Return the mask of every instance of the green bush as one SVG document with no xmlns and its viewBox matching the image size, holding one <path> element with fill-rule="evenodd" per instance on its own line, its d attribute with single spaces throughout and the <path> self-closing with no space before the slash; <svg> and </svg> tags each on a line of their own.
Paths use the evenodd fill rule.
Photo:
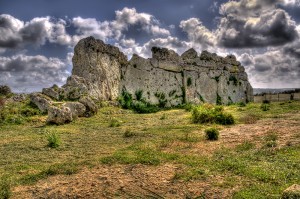
<svg viewBox="0 0 300 199">
<path fill-rule="evenodd" d="M 137 101 L 141 101 L 142 99 L 143 94 L 143 90 L 137 90 L 135 93 L 136 99 Z"/>
<path fill-rule="evenodd" d="M 120 104 L 122 107 L 122 108 L 126 109 L 130 109 L 132 104 L 132 95 L 128 92 L 124 90 L 123 90 L 121 95 L 118 100 Z"/>
<path fill-rule="evenodd" d="M 154 113 L 159 111 L 159 108 L 155 106 L 145 102 L 139 101 L 132 103 L 131 110 L 132 108 L 135 112 L 140 113 Z"/>
<path fill-rule="evenodd" d="M 224 110 L 223 106 L 216 106 L 208 104 L 204 104 L 204 105 L 193 108 L 192 113 L 192 119 L 193 123 L 215 123 L 219 124 L 226 125 L 234 124 L 235 122 L 234 118 L 231 114 L 224 112 Z"/>
<path fill-rule="evenodd" d="M 260 106 L 261 110 L 266 111 L 270 110 L 270 105 L 266 103 L 261 104 L 261 108 Z"/>
<path fill-rule="evenodd" d="M 241 102 L 237 103 L 238 107 L 246 107 L 246 103 L 244 102 Z"/>
<path fill-rule="evenodd" d="M 58 134 L 54 132 L 49 133 L 47 134 L 48 146 L 52 148 L 56 148 L 60 146 L 61 142 L 61 140 Z"/>
<path fill-rule="evenodd" d="M 218 140 L 219 136 L 219 131 L 215 128 L 207 128 L 209 129 L 205 129 L 206 139 L 209 140 Z"/>
</svg>

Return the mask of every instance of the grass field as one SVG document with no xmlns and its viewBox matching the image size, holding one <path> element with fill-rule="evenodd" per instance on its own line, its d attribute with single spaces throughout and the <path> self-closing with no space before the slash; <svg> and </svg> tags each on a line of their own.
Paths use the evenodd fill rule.
<svg viewBox="0 0 300 199">
<path fill-rule="evenodd" d="M 191 112 L 181 109 L 164 110 L 157 113 L 147 114 L 139 114 L 116 107 L 106 107 L 99 109 L 98 114 L 90 118 L 80 118 L 73 122 L 62 126 L 45 125 L 46 115 L 23 116 L 21 122 L 3 122 L 0 127 L 0 198 L 10 197 L 15 198 L 22 196 L 33 197 L 50 196 L 36 187 L 46 186 L 47 180 L 51 178 L 51 182 L 57 181 L 72 182 L 76 181 L 73 176 L 79 181 L 84 179 L 87 171 L 93 171 L 95 175 L 99 172 L 112 171 L 104 174 L 111 180 L 112 186 L 101 196 L 130 197 L 135 191 L 136 197 L 154 198 L 178 196 L 188 198 L 280 198 L 282 191 L 293 184 L 300 184 L 300 102 L 287 102 L 283 103 L 271 103 L 268 110 L 264 111 L 260 104 L 251 103 L 246 106 L 233 105 L 225 107 L 225 111 L 232 114 L 235 119 L 235 125 L 201 124 L 192 124 Z M 113 189 L 114 179 L 124 178 L 125 186 L 132 187 L 126 172 L 130 168 L 136 168 L 138 172 L 131 175 L 144 175 L 150 168 L 159 171 L 168 168 L 172 168 L 172 172 L 160 172 L 160 178 L 152 179 L 151 172 L 145 182 L 149 182 L 148 192 L 132 189 L 122 192 L 118 189 Z M 219 141 L 206 141 L 204 130 L 210 127 L 214 127 L 220 131 Z M 63 188 L 53 184 L 49 187 L 57 192 L 51 194 L 63 194 Z M 151 189 L 160 183 L 160 179 L 166 178 L 168 186 L 160 186 L 154 190 Z M 4 109 L 23 108 L 28 105 L 11 104 Z M 54 141 L 59 141 L 57 146 L 49 145 L 49 136 L 55 136 Z M 80 194 L 93 194 L 93 190 L 85 191 L 84 183 Z M 125 174 L 113 172 L 117 170 L 124 170 Z M 71 196 L 77 191 L 68 191 Z M 169 190 L 170 186 L 174 189 L 174 194 Z M 18 115 L 18 110 L 14 110 L 14 115 Z"/>
</svg>

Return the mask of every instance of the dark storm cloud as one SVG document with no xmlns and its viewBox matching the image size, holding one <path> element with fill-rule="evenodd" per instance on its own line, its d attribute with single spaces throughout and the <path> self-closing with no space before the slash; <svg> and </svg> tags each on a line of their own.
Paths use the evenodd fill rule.
<svg viewBox="0 0 300 199">
<path fill-rule="evenodd" d="M 251 48 L 256 47 L 277 46 L 286 44 L 295 40 L 299 37 L 296 28 L 296 23 L 292 20 L 287 12 L 281 9 L 269 10 L 271 8 L 267 7 L 265 11 L 261 9 L 265 8 L 261 5 L 253 8 L 253 13 L 248 13 L 251 11 L 247 11 L 243 16 L 243 9 L 238 11 L 236 10 L 226 10 L 226 12 L 222 11 L 225 16 L 221 20 L 218 32 L 218 39 L 219 45 L 229 48 Z"/>
</svg>

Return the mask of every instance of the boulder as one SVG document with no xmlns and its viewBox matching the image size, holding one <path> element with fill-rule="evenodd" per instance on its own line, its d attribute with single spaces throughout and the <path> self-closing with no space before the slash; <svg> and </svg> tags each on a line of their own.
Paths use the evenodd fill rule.
<svg viewBox="0 0 300 199">
<path fill-rule="evenodd" d="M 63 87 L 62 85 L 62 90 L 60 91 L 60 95 L 66 100 L 78 100 L 81 96 L 89 94 L 88 93 L 88 84 L 86 80 L 82 77 L 76 76 L 77 75 L 73 75 L 69 77 L 68 78 L 66 83 Z"/>
<path fill-rule="evenodd" d="M 85 116 L 86 109 L 85 105 L 81 104 L 83 103 L 77 102 L 67 102 L 67 103 L 62 106 L 65 107 L 66 107 L 70 109 L 72 116 L 73 119 L 76 119 L 74 118 Z"/>
<path fill-rule="evenodd" d="M 197 58 L 198 55 L 197 54 L 196 50 L 192 48 L 188 50 L 181 55 L 181 56 L 183 60 L 193 59 Z"/>
<path fill-rule="evenodd" d="M 84 114 L 88 117 L 96 114 L 98 110 L 98 108 L 94 101 L 89 97 L 88 96 L 84 96 L 80 98 L 79 101 L 81 103 L 85 106 L 86 110 Z"/>
<path fill-rule="evenodd" d="M 181 58 L 175 51 L 167 49 L 167 48 L 152 47 L 151 49 L 152 53 L 152 58 L 163 61 L 169 61 L 178 62 L 182 59 Z"/>
<path fill-rule="evenodd" d="M 48 109 L 52 104 L 51 98 L 50 100 L 49 97 L 46 96 L 40 93 L 33 93 L 31 94 L 30 95 L 30 101 L 37 106 L 42 113 L 46 113 L 48 110 Z"/>
<path fill-rule="evenodd" d="M 62 106 L 61 108 L 53 106 L 50 106 L 48 109 L 48 114 L 47 123 L 51 123 L 55 124 L 60 125 L 71 122 L 73 119 L 71 109 L 68 107 Z"/>
<path fill-rule="evenodd" d="M 299 199 L 300 197 L 300 185 L 296 184 L 295 184 L 291 186 L 285 190 L 284 191 L 282 195 L 282 199 Z"/>
<path fill-rule="evenodd" d="M 48 88 L 44 88 L 42 89 L 42 93 L 47 96 L 53 98 L 51 99 L 60 100 L 60 89 L 55 83 L 52 87 Z"/>
<path fill-rule="evenodd" d="M 127 58 L 118 48 L 111 45 L 105 43 L 92 37 L 88 37 L 79 41 L 79 43 L 75 46 L 73 60 L 72 58 L 73 66 L 72 75 L 76 75 L 85 79 L 88 95 L 95 99 L 100 100 L 116 100 L 119 95 L 120 87 L 121 72 L 120 69 L 123 65 L 127 65 Z"/>
</svg>

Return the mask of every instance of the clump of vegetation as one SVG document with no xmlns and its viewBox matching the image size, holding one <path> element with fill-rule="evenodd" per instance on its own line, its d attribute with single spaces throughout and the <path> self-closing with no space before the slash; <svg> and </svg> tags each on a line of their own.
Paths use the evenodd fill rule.
<svg viewBox="0 0 300 199">
<path fill-rule="evenodd" d="M 187 86 L 191 86 L 192 85 L 192 81 L 191 77 L 188 77 L 187 82 Z"/>
<path fill-rule="evenodd" d="M 0 198 L 5 199 L 6 199 L 10 198 L 12 194 L 11 189 L 11 185 L 10 180 L 6 177 L 2 177 L 0 180 Z"/>
<path fill-rule="evenodd" d="M 138 113 L 154 113 L 159 111 L 159 108 L 145 101 L 142 97 L 143 92 L 144 91 L 140 90 L 135 93 L 137 99 L 139 99 L 140 100 L 133 101 L 132 95 L 128 92 L 125 90 L 123 90 L 121 95 L 118 99 L 119 102 L 122 108 L 126 109 L 130 109 L 133 110 Z"/>
<path fill-rule="evenodd" d="M 48 132 L 47 135 L 47 139 L 48 143 L 47 146 L 49 146 L 51 148 L 58 148 L 61 144 L 61 139 L 57 133 L 55 132 Z"/>
<path fill-rule="evenodd" d="M 112 118 L 114 119 L 111 119 L 109 126 L 112 127 L 119 127 L 121 125 L 120 121 L 116 120 L 118 119 Z"/>
<path fill-rule="evenodd" d="M 8 96 L 12 94 L 12 92 L 9 86 L 5 85 L 0 85 L 0 95 L 4 96 Z"/>
<path fill-rule="evenodd" d="M 159 93 L 155 93 L 155 95 L 158 99 L 159 101 L 159 105 L 158 103 L 159 107 L 164 108 L 166 105 L 167 104 L 167 100 L 165 94 L 161 92 L 157 92 Z"/>
<path fill-rule="evenodd" d="M 270 104 L 264 103 L 260 105 L 262 106 L 260 107 L 262 111 L 266 111 L 270 110 Z"/>
<path fill-rule="evenodd" d="M 160 120 L 165 120 L 167 118 L 166 114 L 163 114 L 160 118 Z"/>
<path fill-rule="evenodd" d="M 217 94 L 216 104 L 218 105 L 222 105 L 222 100 L 221 95 L 220 97 L 218 93 Z"/>
<path fill-rule="evenodd" d="M 268 133 L 264 138 L 265 142 L 265 146 L 269 148 L 273 148 L 277 146 L 277 143 L 278 137 L 276 133 L 271 131 L 272 132 L 268 132 Z"/>
<path fill-rule="evenodd" d="M 263 102 L 261 103 L 266 104 L 270 104 L 270 101 L 268 100 L 263 100 Z"/>
<path fill-rule="evenodd" d="M 205 129 L 205 133 L 207 141 L 208 140 L 213 140 L 211 141 L 215 140 L 218 140 L 219 138 L 219 132 L 216 128 L 212 127 L 213 128 L 209 128 Z"/>
<path fill-rule="evenodd" d="M 201 106 L 199 106 L 194 108 L 192 112 L 192 119 L 193 123 L 215 123 L 225 125 L 230 125 L 235 123 L 234 117 L 230 114 L 225 112 L 223 106 L 216 106 L 209 104 L 205 104 Z"/>
<path fill-rule="evenodd" d="M 124 138 L 128 138 L 133 137 L 136 135 L 135 133 L 127 129 L 124 133 L 123 136 Z"/>
<path fill-rule="evenodd" d="M 137 90 L 135 93 L 136 99 L 137 101 L 141 101 L 142 99 L 143 94 L 143 90 Z"/>
<path fill-rule="evenodd" d="M 246 103 L 244 102 L 239 102 L 237 103 L 238 107 L 246 107 Z"/>
</svg>

